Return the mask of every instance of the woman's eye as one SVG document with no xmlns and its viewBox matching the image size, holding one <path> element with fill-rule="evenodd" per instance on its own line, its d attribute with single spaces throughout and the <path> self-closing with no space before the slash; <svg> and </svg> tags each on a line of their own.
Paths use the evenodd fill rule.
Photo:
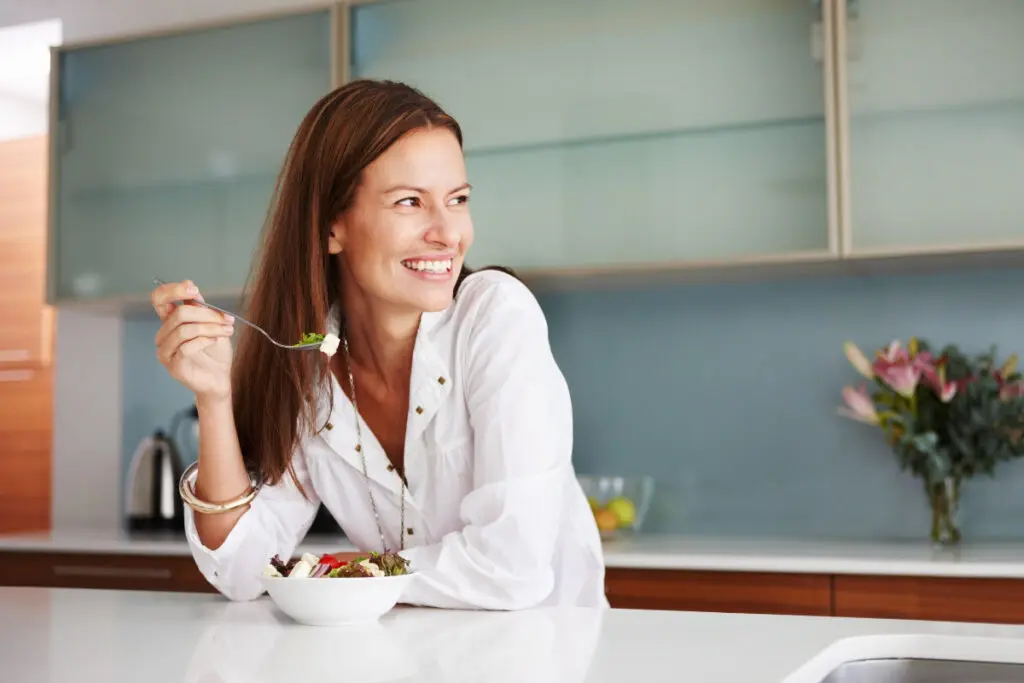
<svg viewBox="0 0 1024 683">
<path fill-rule="evenodd" d="M 419 199 L 416 197 L 409 197 L 399 200 L 395 205 L 414 207 L 419 204 Z"/>
<path fill-rule="evenodd" d="M 452 199 L 452 203 L 457 205 L 468 204 L 469 202 L 469 194 L 464 194 L 466 195 L 461 195 Z"/>
</svg>

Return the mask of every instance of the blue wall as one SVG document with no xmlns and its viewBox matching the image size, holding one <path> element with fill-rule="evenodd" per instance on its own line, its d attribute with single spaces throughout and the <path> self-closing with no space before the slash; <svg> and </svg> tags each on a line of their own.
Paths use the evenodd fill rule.
<svg viewBox="0 0 1024 683">
<path fill-rule="evenodd" d="M 841 387 L 858 379 L 842 354 L 842 343 L 850 338 L 866 350 L 915 334 L 939 344 L 955 341 L 969 350 L 982 350 L 995 342 L 1003 353 L 1024 351 L 1024 319 L 1019 302 L 1024 286 L 1024 270 L 867 278 L 798 279 L 786 282 L 675 286 L 644 290 L 544 293 L 539 297 L 548 317 L 554 351 L 572 389 L 576 424 L 575 459 L 579 473 L 651 474 L 658 486 L 647 530 L 702 534 L 921 540 L 927 538 L 929 517 L 918 481 L 900 472 L 876 430 L 837 417 Z M 152 343 L 158 325 L 153 315 L 128 319 L 125 326 L 125 459 L 140 439 L 190 401 L 190 394 L 170 379 L 154 357 Z M 1014 463 L 997 472 L 995 481 L 979 480 L 964 490 L 963 528 L 967 539 L 1024 538 L 1024 464 Z"/>
</svg>

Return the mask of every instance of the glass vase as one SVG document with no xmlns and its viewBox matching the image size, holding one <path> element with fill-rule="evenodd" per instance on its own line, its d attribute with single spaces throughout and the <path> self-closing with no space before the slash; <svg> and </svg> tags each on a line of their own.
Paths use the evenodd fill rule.
<svg viewBox="0 0 1024 683">
<path fill-rule="evenodd" d="M 947 477 L 941 480 L 929 483 L 926 488 L 928 494 L 932 517 L 930 537 L 933 543 L 939 546 L 950 546 L 958 544 L 961 539 L 961 533 L 959 527 L 959 510 L 961 481 L 952 477 Z"/>
</svg>

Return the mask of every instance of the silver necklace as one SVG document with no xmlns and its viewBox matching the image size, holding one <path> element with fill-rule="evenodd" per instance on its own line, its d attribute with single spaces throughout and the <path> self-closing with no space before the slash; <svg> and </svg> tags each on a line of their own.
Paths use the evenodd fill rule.
<svg viewBox="0 0 1024 683">
<path fill-rule="evenodd" d="M 379 514 L 368 475 L 365 452 L 363 446 L 359 413 L 356 396 L 354 376 L 352 370 L 352 364 L 347 339 L 347 335 L 343 329 L 341 336 L 345 355 L 345 360 L 350 392 L 354 410 L 354 418 L 357 437 L 356 451 L 360 454 L 362 469 L 372 510 L 375 518 L 381 542 L 383 552 L 388 552 L 388 548 Z M 404 477 L 395 469 L 400 481 L 400 550 L 404 550 L 405 526 L 404 518 L 405 508 L 405 494 L 407 489 Z"/>
</svg>

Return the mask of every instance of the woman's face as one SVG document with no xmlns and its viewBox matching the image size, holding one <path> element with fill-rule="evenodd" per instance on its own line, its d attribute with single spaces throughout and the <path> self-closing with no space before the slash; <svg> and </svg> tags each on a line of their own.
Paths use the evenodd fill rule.
<svg viewBox="0 0 1024 683">
<path fill-rule="evenodd" d="M 371 303 L 401 312 L 442 311 L 451 303 L 455 282 L 473 238 L 473 228 L 468 205 L 470 189 L 467 181 L 463 153 L 455 136 L 448 129 L 439 128 L 408 133 L 365 169 L 351 208 L 332 229 L 328 250 L 342 259 L 343 286 L 353 293 L 357 291 Z"/>
</svg>

